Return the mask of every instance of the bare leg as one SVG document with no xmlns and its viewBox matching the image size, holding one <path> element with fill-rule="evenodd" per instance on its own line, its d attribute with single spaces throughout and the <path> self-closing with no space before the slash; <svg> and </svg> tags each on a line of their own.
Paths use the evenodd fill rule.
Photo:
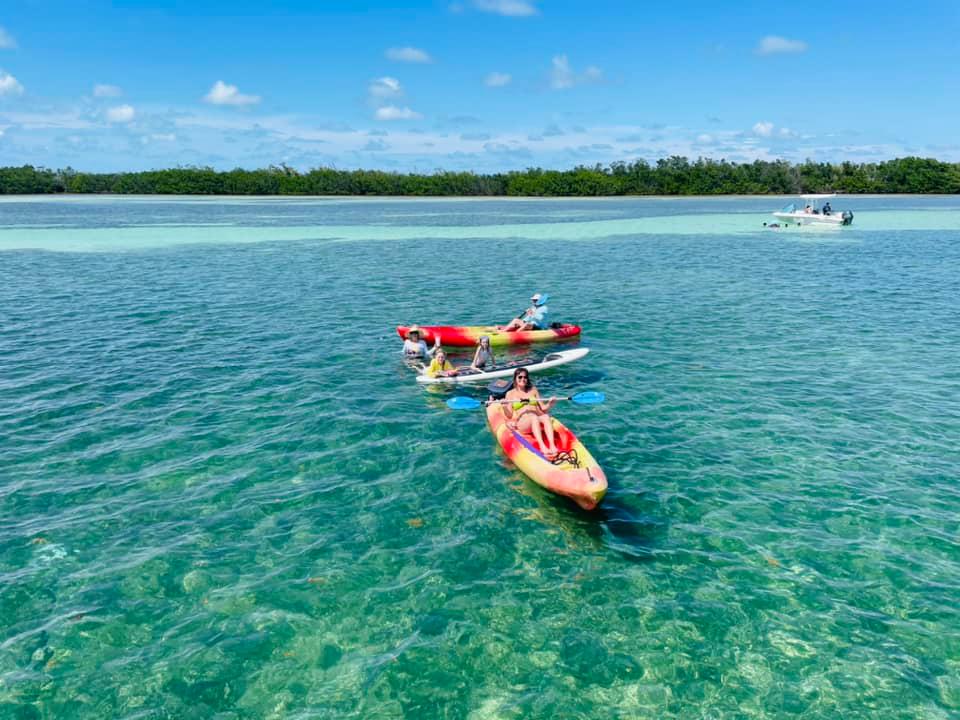
<svg viewBox="0 0 960 720">
<path fill-rule="evenodd" d="M 543 428 L 549 447 L 549 453 L 555 455 L 558 451 L 555 442 L 554 430 L 549 415 L 537 416 L 536 420 L 542 423 Z"/>
<path fill-rule="evenodd" d="M 557 450 L 554 444 L 553 437 L 553 430 L 552 425 L 546 425 L 542 423 L 542 418 L 532 413 L 528 413 L 524 415 L 525 421 L 521 423 L 520 427 L 524 431 L 530 432 L 534 437 L 543 454 L 549 458 L 557 454 Z M 546 443 L 544 436 L 547 432 L 549 440 Z"/>
<path fill-rule="evenodd" d="M 524 414 L 518 423 L 518 426 L 521 432 L 528 432 L 532 433 L 542 452 L 546 453 L 548 452 L 544 444 L 542 428 L 539 422 L 539 418 L 529 412 Z"/>
</svg>

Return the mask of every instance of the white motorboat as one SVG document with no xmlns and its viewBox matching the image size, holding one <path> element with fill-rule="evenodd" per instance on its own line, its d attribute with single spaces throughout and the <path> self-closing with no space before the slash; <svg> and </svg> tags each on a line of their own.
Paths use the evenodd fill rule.
<svg viewBox="0 0 960 720">
<path fill-rule="evenodd" d="M 830 200 L 837 197 L 836 193 L 831 194 L 814 194 L 802 195 L 802 205 L 792 203 L 772 214 L 782 225 L 813 225 L 838 227 L 852 224 L 854 215 L 850 210 L 838 211 L 832 209 Z"/>
</svg>

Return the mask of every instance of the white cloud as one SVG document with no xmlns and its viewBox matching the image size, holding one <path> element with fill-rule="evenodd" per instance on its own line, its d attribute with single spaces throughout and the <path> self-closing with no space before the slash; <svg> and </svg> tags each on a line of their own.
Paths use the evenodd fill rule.
<svg viewBox="0 0 960 720">
<path fill-rule="evenodd" d="M 379 99 L 402 96 L 402 90 L 400 82 L 396 79 L 391 77 L 384 77 L 372 80 L 368 88 L 371 98 L 381 98 Z"/>
<path fill-rule="evenodd" d="M 529 0 L 474 0 L 473 5 L 479 10 L 500 15 L 514 17 L 523 17 L 537 15 L 538 11 L 534 3 Z"/>
<path fill-rule="evenodd" d="M 753 133 L 761 137 L 771 137 L 774 127 L 773 123 L 765 121 L 760 121 L 755 124 L 752 129 Z"/>
<path fill-rule="evenodd" d="M 489 87 L 502 87 L 508 85 L 512 80 L 511 75 L 506 73 L 493 72 L 488 74 L 484 81 L 484 84 Z"/>
<path fill-rule="evenodd" d="M 423 118 L 421 114 L 414 111 L 407 107 L 400 108 L 392 105 L 377 108 L 375 115 L 378 120 L 411 120 Z"/>
<path fill-rule="evenodd" d="M 110 108 L 109 108 L 106 113 L 108 121 L 114 123 L 127 123 L 133 120 L 135 116 L 135 109 L 131 106 L 126 104 Z"/>
<path fill-rule="evenodd" d="M 573 71 L 565 54 L 552 57 L 552 68 L 550 76 L 550 86 L 554 89 L 568 89 L 580 84 L 590 84 L 602 81 L 602 71 L 594 66 L 589 66 L 582 74 L 578 75 Z"/>
<path fill-rule="evenodd" d="M 260 96 L 252 95 L 247 95 L 240 93 L 237 86 L 227 84 L 220 80 L 217 80 L 203 99 L 205 102 L 216 105 L 246 106 L 259 103 L 261 100 Z"/>
<path fill-rule="evenodd" d="M 13 36 L 2 27 L 0 27 L 0 49 L 13 49 L 17 48 L 17 44 Z"/>
<path fill-rule="evenodd" d="M 7 95 L 18 95 L 23 94 L 24 90 L 23 86 L 17 81 L 15 77 L 8 73 L 0 70 L 0 96 Z"/>
<path fill-rule="evenodd" d="M 390 60 L 398 62 L 417 63 L 431 63 L 432 59 L 430 55 L 423 50 L 412 47 L 401 47 L 397 48 L 389 48 L 384 55 Z"/>
<path fill-rule="evenodd" d="M 123 95 L 121 88 L 115 85 L 103 84 L 95 84 L 93 90 L 94 97 L 117 97 Z"/>
<path fill-rule="evenodd" d="M 779 136 L 783 138 L 789 138 L 796 137 L 797 133 L 789 128 L 785 127 L 781 127 L 778 131 Z"/>
<path fill-rule="evenodd" d="M 597 66 L 589 66 L 584 72 L 582 78 L 582 82 L 591 83 L 599 82 L 603 80 L 602 72 Z"/>
<path fill-rule="evenodd" d="M 564 89 L 573 87 L 574 83 L 574 75 L 570 68 L 568 59 L 566 55 L 559 55 L 552 58 L 551 85 L 554 89 Z"/>
<path fill-rule="evenodd" d="M 713 142 L 713 137 L 709 134 L 699 134 L 696 138 L 697 143 L 702 144 L 709 144 Z"/>
<path fill-rule="evenodd" d="M 789 53 L 801 53 L 807 50 L 808 46 L 805 42 L 797 40 L 788 39 L 783 37 L 770 35 L 762 38 L 755 52 L 760 55 L 786 54 Z"/>
</svg>

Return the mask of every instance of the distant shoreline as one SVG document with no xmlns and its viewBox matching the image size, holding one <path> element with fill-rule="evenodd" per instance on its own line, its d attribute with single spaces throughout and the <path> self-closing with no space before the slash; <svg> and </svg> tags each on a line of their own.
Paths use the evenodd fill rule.
<svg viewBox="0 0 960 720">
<path fill-rule="evenodd" d="M 810 161 L 796 165 L 783 161 L 757 161 L 746 163 L 672 157 L 650 164 L 644 161 L 560 170 L 531 169 L 489 174 L 441 171 L 431 174 L 316 168 L 305 172 L 283 165 L 255 170 L 237 169 L 226 171 L 197 167 L 118 173 L 84 173 L 69 168 L 58 170 L 29 166 L 0 168 L 0 195 L 30 195 L 34 194 L 203 196 L 362 197 L 502 198 L 511 197 L 702 197 L 793 196 L 815 193 L 837 193 L 851 195 L 960 195 L 960 163 L 948 163 L 928 158 L 907 157 L 876 163 L 817 163 Z"/>
<path fill-rule="evenodd" d="M 797 198 L 798 194 L 785 193 L 781 194 L 768 193 L 758 194 L 658 195 L 576 196 L 459 196 L 455 195 L 419 196 L 385 195 L 248 195 L 157 193 L 132 194 L 116 193 L 63 193 L 52 193 L 0 194 L 0 203 L 32 200 L 43 201 L 55 199 L 74 200 L 99 198 L 120 200 L 155 199 L 226 200 L 328 200 L 343 201 L 347 200 L 396 201 L 475 201 L 479 202 L 498 201 L 514 201 L 519 202 L 535 200 L 552 201 L 609 201 L 629 199 L 657 201 L 670 200 L 708 201 L 712 200 Z M 960 193 L 838 193 L 839 197 L 870 199 L 893 198 L 956 198 Z"/>
</svg>

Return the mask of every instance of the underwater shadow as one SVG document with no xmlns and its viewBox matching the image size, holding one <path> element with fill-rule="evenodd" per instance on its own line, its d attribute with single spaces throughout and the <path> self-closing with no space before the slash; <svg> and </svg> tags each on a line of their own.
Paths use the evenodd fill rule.
<svg viewBox="0 0 960 720">
<path fill-rule="evenodd" d="M 584 510 L 569 499 L 555 494 L 539 486 L 506 461 L 501 464 L 521 476 L 521 484 L 515 489 L 538 502 L 537 519 L 547 525 L 557 527 L 573 537 L 583 539 L 596 549 L 605 548 L 613 550 L 627 561 L 639 563 L 653 561 L 669 527 L 667 522 L 644 509 L 644 505 L 653 508 L 657 504 L 648 491 L 624 492 L 614 489 L 615 479 L 611 484 L 611 489 L 599 507 L 591 511 Z"/>
</svg>

